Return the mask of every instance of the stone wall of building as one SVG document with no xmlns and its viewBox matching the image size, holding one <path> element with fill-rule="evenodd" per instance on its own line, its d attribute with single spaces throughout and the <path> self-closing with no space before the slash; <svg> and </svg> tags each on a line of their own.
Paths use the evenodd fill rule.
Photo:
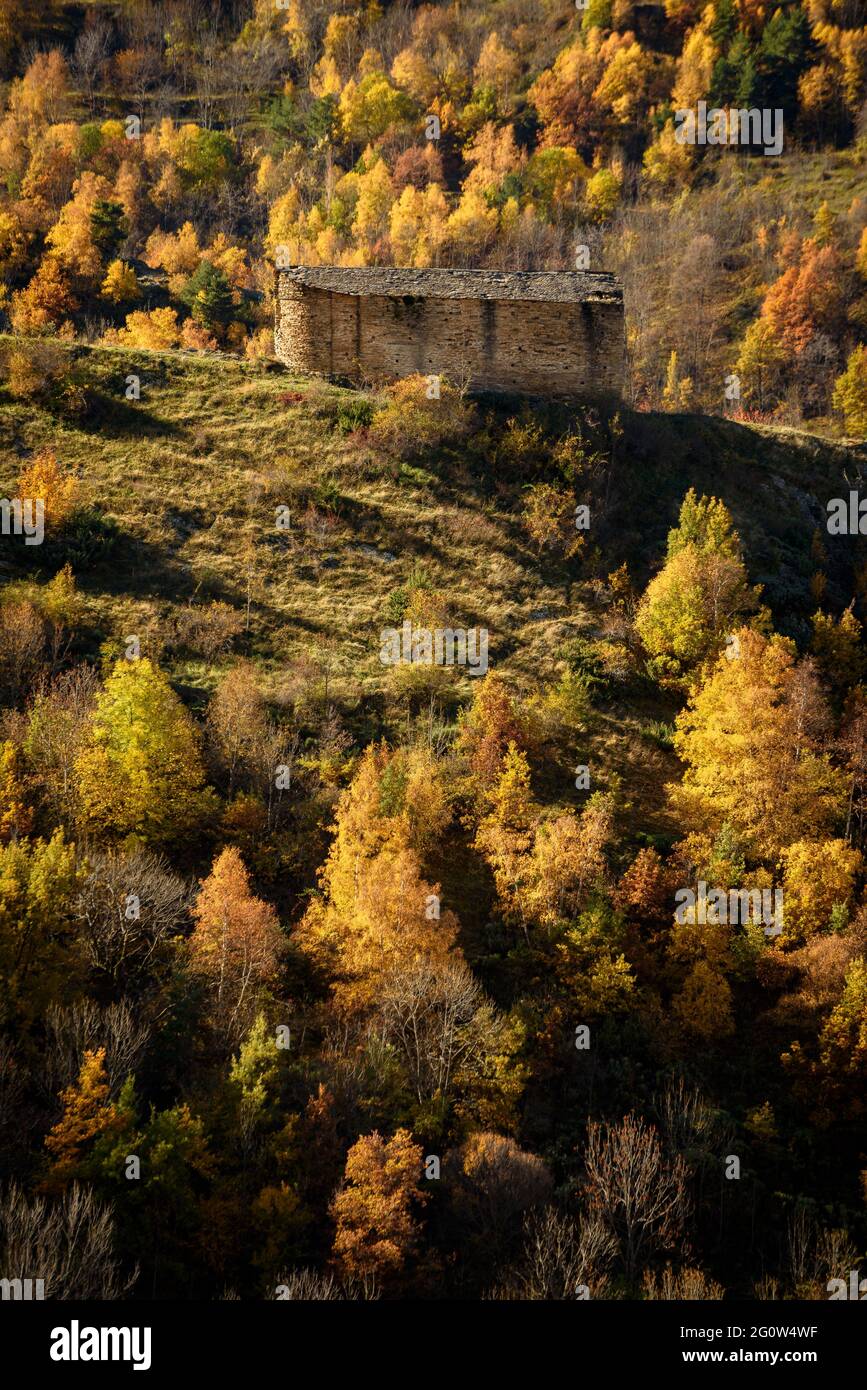
<svg viewBox="0 0 867 1390">
<path fill-rule="evenodd" d="M 625 342 L 622 294 L 610 293 L 570 300 L 543 298 L 430 296 L 423 293 L 353 293 L 353 271 L 347 271 L 346 291 L 311 284 L 278 271 L 275 340 L 277 356 L 294 371 L 359 381 L 378 381 L 417 373 L 441 375 L 454 384 L 467 384 L 470 388 L 559 397 L 577 397 L 621 392 L 624 374 Z M 415 272 L 414 290 L 424 290 L 423 272 Z"/>
</svg>

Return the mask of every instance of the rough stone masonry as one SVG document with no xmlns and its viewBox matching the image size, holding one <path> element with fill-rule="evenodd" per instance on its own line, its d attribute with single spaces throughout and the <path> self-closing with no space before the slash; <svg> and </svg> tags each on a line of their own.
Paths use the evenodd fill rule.
<svg viewBox="0 0 867 1390">
<path fill-rule="evenodd" d="M 276 271 L 275 345 L 277 357 L 293 371 L 371 383 L 417 373 L 442 376 L 453 384 L 475 389 L 564 398 L 620 394 L 625 372 L 625 330 L 622 286 L 612 274 L 601 272 L 508 272 L 473 270 L 312 267 L 292 267 Z"/>
</svg>

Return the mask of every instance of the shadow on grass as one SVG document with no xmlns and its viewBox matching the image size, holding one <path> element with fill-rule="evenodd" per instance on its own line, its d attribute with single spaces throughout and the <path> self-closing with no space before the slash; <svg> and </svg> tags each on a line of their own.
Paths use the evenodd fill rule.
<svg viewBox="0 0 867 1390">
<path fill-rule="evenodd" d="M 94 433 L 117 439 L 140 438 L 184 438 L 188 432 L 150 410 L 140 401 L 127 401 L 122 393 L 126 390 L 125 378 L 118 388 L 119 395 L 110 395 L 102 390 L 92 390 L 92 402 L 86 416 L 79 424 L 83 432 Z M 141 377 L 141 389 L 146 389 L 146 379 Z"/>
</svg>

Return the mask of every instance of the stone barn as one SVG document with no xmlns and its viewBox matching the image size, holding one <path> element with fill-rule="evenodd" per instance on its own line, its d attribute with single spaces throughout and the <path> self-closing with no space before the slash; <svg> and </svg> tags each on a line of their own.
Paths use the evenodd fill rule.
<svg viewBox="0 0 867 1390">
<path fill-rule="evenodd" d="M 622 286 L 612 274 L 600 272 L 508 272 L 473 270 L 309 267 L 292 267 L 276 271 L 276 357 L 294 371 L 356 381 L 378 381 L 415 374 L 438 375 L 473 389 L 565 398 L 620 394 L 625 366 L 625 336 Z"/>
</svg>

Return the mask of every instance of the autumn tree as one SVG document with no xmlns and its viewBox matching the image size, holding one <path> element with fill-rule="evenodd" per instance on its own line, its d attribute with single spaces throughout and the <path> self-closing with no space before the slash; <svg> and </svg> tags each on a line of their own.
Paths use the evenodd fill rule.
<svg viewBox="0 0 867 1390">
<path fill-rule="evenodd" d="M 761 312 L 790 361 L 805 353 L 816 336 L 822 332 L 834 340 L 840 335 L 845 319 L 844 271 L 837 248 L 832 245 L 821 246 L 817 240 L 807 239 L 801 246 L 798 261 L 788 267 L 767 292 Z"/>
<path fill-rule="evenodd" d="M 333 1256 L 343 1277 L 388 1283 L 401 1273 L 417 1248 L 420 1232 L 415 1213 L 425 1199 L 419 1187 L 423 1151 L 406 1129 L 399 1129 L 391 1139 L 384 1140 L 378 1132 L 363 1136 L 353 1145 L 347 1156 L 343 1184 L 331 1204 L 331 1213 L 336 1225 Z"/>
<path fill-rule="evenodd" d="M 568 813 L 541 820 L 536 829 L 529 868 L 526 898 L 528 912 L 536 922 L 549 928 L 577 916 L 593 892 L 605 890 L 607 875 L 606 852 L 613 838 L 613 806 L 611 797 L 603 793 L 595 793 L 578 816 Z"/>
<path fill-rule="evenodd" d="M 85 1161 L 98 1137 L 116 1132 L 122 1126 L 122 1118 L 116 1106 L 111 1102 L 108 1082 L 105 1072 L 105 1048 L 85 1052 L 77 1082 L 62 1093 L 63 1114 L 45 1138 L 45 1146 L 51 1156 L 51 1167 L 45 1184 L 48 1191 L 62 1190 L 72 1179 L 86 1176 Z"/>
<path fill-rule="evenodd" d="M 13 82 L 10 94 L 10 107 L 33 122 L 53 124 L 63 120 L 69 98 L 69 73 L 66 61 L 59 47 L 44 51 L 38 52 L 29 63 L 22 77 Z M 35 9 L 37 16 L 41 6 L 37 3 Z M 13 17 L 17 8 L 17 3 L 12 10 Z"/>
<path fill-rule="evenodd" d="M 785 361 L 785 354 L 773 326 L 768 318 L 758 317 L 746 330 L 735 366 L 735 371 L 740 379 L 744 398 L 755 402 L 759 410 L 764 410 L 778 390 L 782 377 L 781 369 Z"/>
<path fill-rule="evenodd" d="M 576 1018 L 587 1022 L 628 1015 L 635 1005 L 636 977 L 625 953 L 626 937 L 622 921 L 603 899 L 592 900 L 568 925 L 561 924 L 544 958 L 546 978 L 544 1023 L 538 1037 L 548 1057 L 561 1057 L 565 1039 L 575 1043 Z"/>
<path fill-rule="evenodd" d="M 20 836 L 27 835 L 32 827 L 33 815 L 25 797 L 19 753 L 14 743 L 9 740 L 0 742 L 0 844 L 16 843 Z"/>
<path fill-rule="evenodd" d="M 63 671 L 36 693 L 28 712 L 28 721 L 23 746 L 34 781 L 54 822 L 74 823 L 77 807 L 76 759 L 87 736 L 99 683 L 97 674 L 90 665 L 83 664 Z"/>
<path fill-rule="evenodd" d="M 7 1024 L 14 1020 L 26 1025 L 42 1013 L 50 1002 L 56 1002 L 73 993 L 80 980 L 82 962 L 76 936 L 74 901 L 82 872 L 75 862 L 74 847 L 66 843 L 60 830 L 49 840 L 20 840 L 0 847 L 0 1016 Z"/>
<path fill-rule="evenodd" d="M 374 1001 L 383 974 L 421 959 L 446 960 L 452 951 L 458 926 L 453 913 L 441 904 L 438 886 L 423 879 L 421 860 L 443 829 L 449 815 L 441 781 L 436 775 L 433 760 L 427 754 L 391 755 L 383 748 L 370 747 L 364 753 L 350 787 L 340 796 L 335 821 L 335 837 L 320 877 L 323 899 L 313 902 L 296 932 L 296 940 L 325 973 L 333 977 L 336 1003 L 350 1010 L 362 1008 Z"/>
<path fill-rule="evenodd" d="M 286 1052 L 275 1047 L 273 1029 L 268 1023 L 265 1014 L 259 1012 L 230 1064 L 227 1090 L 230 1097 L 235 1131 L 246 1160 L 250 1160 L 269 1135 L 273 1135 L 280 1117 L 279 1100 L 281 1060 L 285 1060 Z"/>
<path fill-rule="evenodd" d="M 842 413 L 847 432 L 857 437 L 867 436 L 867 346 L 861 345 L 854 349 L 848 359 L 845 371 L 835 381 L 833 395 L 833 408 Z"/>
<path fill-rule="evenodd" d="M 845 810 L 846 780 L 824 751 L 828 713 L 811 661 L 798 661 L 792 641 L 743 629 L 737 633 L 738 657 L 722 656 L 690 698 L 687 709 L 678 716 L 674 747 L 687 766 L 682 784 L 670 788 L 672 804 L 683 824 L 693 830 L 716 833 L 727 821 L 756 855 L 773 858 L 796 840 L 818 838 L 832 828 Z"/>
<path fill-rule="evenodd" d="M 48 233 L 47 242 L 53 253 L 78 283 L 85 287 L 94 285 L 102 274 L 105 260 L 111 258 L 120 245 L 123 207 L 111 198 L 111 186 L 105 177 L 85 169 L 74 182 L 71 197 L 61 210 L 58 218 Z"/>
<path fill-rule="evenodd" d="M 57 458 L 56 454 L 50 449 L 42 449 L 23 468 L 18 481 L 18 496 L 43 501 L 46 531 L 60 531 L 76 509 L 79 497 L 79 485 L 76 478 Z"/>
<path fill-rule="evenodd" d="M 677 874 L 665 865 L 655 848 L 641 849 L 617 882 L 613 896 L 614 904 L 630 918 L 642 924 L 649 923 L 658 926 L 670 918 L 671 903 L 676 884 Z"/>
<path fill-rule="evenodd" d="M 471 1135 L 464 1144 L 446 1155 L 444 1171 L 448 1184 L 450 1212 L 460 1241 L 468 1257 L 483 1270 L 498 1264 L 513 1251 L 520 1233 L 522 1219 L 545 1204 L 552 1193 L 552 1178 L 545 1162 L 537 1155 L 522 1149 L 513 1138 L 482 1130 Z"/>
<path fill-rule="evenodd" d="M 864 1079 L 867 1074 L 867 962 L 862 954 L 857 954 L 846 966 L 842 986 L 836 986 L 836 999 L 819 1030 L 818 1046 L 796 1039 L 782 1055 L 782 1063 L 792 1077 L 795 1090 L 810 1104 L 815 1123 L 825 1130 L 843 1115 L 856 1123 L 862 1118 L 864 1109 L 863 1095 Z"/>
<path fill-rule="evenodd" d="M 212 996 L 219 1024 L 233 1038 L 248 1027 L 263 990 L 274 984 L 282 953 L 283 939 L 276 912 L 272 906 L 253 894 L 247 870 L 237 849 L 229 846 L 216 857 L 209 877 L 203 881 L 192 911 L 195 927 L 189 943 L 191 964 L 194 973 L 202 978 Z"/>
<path fill-rule="evenodd" d="M 281 765 L 291 768 L 293 744 L 269 718 L 265 701 L 250 663 L 241 661 L 233 664 L 219 680 L 208 708 L 207 729 L 212 746 L 227 782 L 227 793 L 230 800 L 241 790 L 255 794 L 270 810 L 273 801 L 282 795 L 282 790 L 275 787 L 276 770 Z"/>
<path fill-rule="evenodd" d="M 818 841 L 798 841 L 789 845 L 782 853 L 785 939 L 807 937 L 827 926 L 835 908 L 846 913 L 851 900 L 855 879 L 862 866 L 862 855 L 841 839 L 825 839 Z"/>
<path fill-rule="evenodd" d="M 714 498 L 698 497 L 691 488 L 682 505 L 678 526 L 669 533 L 666 563 L 660 573 L 651 581 L 638 607 L 636 628 L 650 657 L 650 669 L 663 683 L 686 685 L 703 662 L 717 653 L 734 626 L 739 626 L 745 616 L 756 609 L 759 591 L 749 586 L 739 540 L 725 505 Z"/>
<path fill-rule="evenodd" d="M 867 815 L 867 709 L 863 687 L 857 686 L 849 695 L 845 703 L 836 746 L 848 783 L 848 806 L 845 829 L 846 836 L 854 845 L 863 849 L 865 838 L 865 819 Z"/>
<path fill-rule="evenodd" d="M 88 831 L 112 838 L 134 837 L 148 844 L 161 844 L 175 835 L 192 832 L 215 810 L 213 793 L 205 789 L 197 729 L 162 673 L 146 658 L 136 661 L 118 661 L 97 699 L 88 738 L 76 761 L 82 823 Z"/>
<path fill-rule="evenodd" d="M 689 1039 L 709 1043 L 730 1036 L 735 1029 L 731 986 L 722 970 L 706 959 L 699 959 L 693 962 L 681 986 L 672 1000 L 672 1011 Z"/>
<path fill-rule="evenodd" d="M 829 1016 L 820 1038 L 820 1060 L 828 1075 L 838 1074 L 844 1083 L 863 1079 L 867 1065 L 867 963 L 862 956 L 852 962 L 847 971 L 841 998 Z M 862 1109 L 859 1086 L 856 1093 L 856 1109 Z"/>
<path fill-rule="evenodd" d="M 102 297 L 117 306 L 131 305 L 141 299 L 141 290 L 133 267 L 119 259 L 115 259 L 108 265 L 100 291 Z"/>
<path fill-rule="evenodd" d="M 491 865 L 500 906 L 506 920 L 514 920 L 526 930 L 527 926 L 526 892 L 530 882 L 530 857 L 540 811 L 530 788 L 530 771 L 526 755 L 511 741 L 505 753 L 502 771 L 490 794 L 490 809 L 480 822 L 474 846 L 480 850 Z"/>
<path fill-rule="evenodd" d="M 353 78 L 349 79 L 339 95 L 339 110 L 343 133 L 348 141 L 362 146 L 372 143 L 392 127 L 406 128 L 415 113 L 415 105 L 405 92 L 394 86 L 382 71 L 371 71 L 358 82 Z"/>
<path fill-rule="evenodd" d="M 521 1027 L 496 1010 L 467 966 L 461 960 L 422 961 L 384 976 L 376 1012 L 383 1036 L 400 1056 L 419 1106 L 455 1102 L 458 1113 L 488 1119 L 508 1128 L 514 1121 L 514 1110 L 527 1079 L 527 1069 L 517 1057 L 525 1037 Z"/>
<path fill-rule="evenodd" d="M 865 657 L 862 639 L 862 625 L 853 612 L 854 600 L 837 619 L 818 610 L 813 617 L 813 633 L 810 649 L 823 675 L 838 697 L 845 697 L 849 690 L 860 682 L 865 672 Z"/>
<path fill-rule="evenodd" d="M 516 701 L 503 679 L 495 673 L 489 673 L 475 686 L 473 703 L 461 716 L 456 749 L 467 761 L 474 788 L 477 792 L 486 793 L 496 783 L 502 771 L 503 761 L 510 744 L 514 744 L 518 749 L 527 747 L 527 738 Z"/>
<path fill-rule="evenodd" d="M 20 333 L 37 333 L 58 327 L 79 309 L 81 303 L 73 292 L 68 273 L 56 255 L 47 254 L 26 287 L 12 295 L 10 313 L 13 328 Z"/>
<path fill-rule="evenodd" d="M 177 311 L 169 306 L 148 311 L 136 310 L 127 315 L 123 329 L 109 329 L 104 336 L 103 341 L 121 346 L 158 351 L 176 347 L 181 339 Z"/>
<path fill-rule="evenodd" d="M 45 620 L 36 604 L 25 598 L 17 600 L 7 591 L 4 602 L 0 602 L 0 689 L 6 702 L 15 704 L 36 677 L 43 662 L 48 636 Z"/>
</svg>

